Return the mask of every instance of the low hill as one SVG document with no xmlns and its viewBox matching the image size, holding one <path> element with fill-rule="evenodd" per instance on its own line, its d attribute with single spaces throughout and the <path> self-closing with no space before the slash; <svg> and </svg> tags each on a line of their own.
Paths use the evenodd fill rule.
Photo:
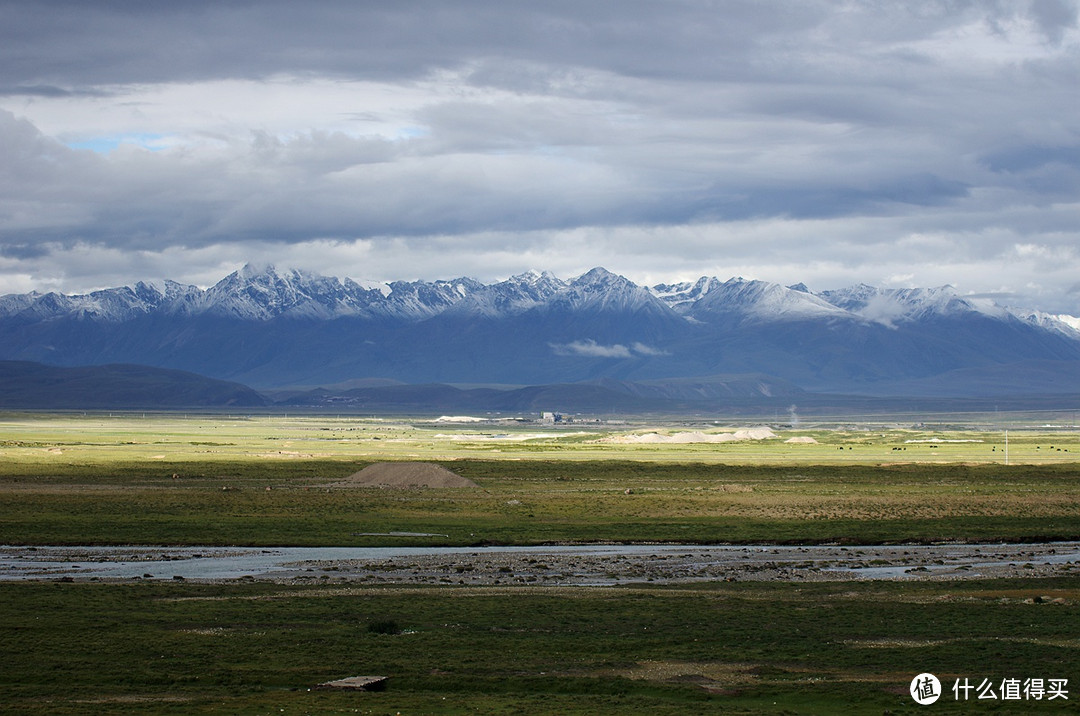
<svg viewBox="0 0 1080 716">
<path fill-rule="evenodd" d="M 654 412 L 683 412 L 686 408 L 685 403 L 661 398 L 644 398 L 598 385 L 582 384 L 563 384 L 541 385 L 511 389 L 475 388 L 465 389 L 443 384 L 424 384 L 377 387 L 335 392 L 320 389 L 280 398 L 277 404 L 326 410 L 346 410 L 358 412 L 387 413 L 452 413 L 465 411 L 537 413 L 548 410 L 563 410 L 611 414 Z M 270 398 L 279 397 L 271 391 Z"/>
<path fill-rule="evenodd" d="M 211 407 L 256 407 L 265 405 L 266 401 L 260 394 L 241 384 L 214 379 L 183 371 L 124 364 L 74 367 L 56 367 L 28 361 L 0 361 L 0 407 L 10 409 L 153 409 Z"/>
<path fill-rule="evenodd" d="M 848 395 L 805 392 L 777 380 L 758 375 L 717 377 L 710 380 L 678 380 L 635 383 L 616 381 L 539 385 L 516 388 L 465 388 L 444 384 L 396 385 L 347 390 L 271 391 L 265 394 L 274 406 L 321 412 L 402 415 L 434 415 L 539 416 L 541 412 L 590 415 L 739 415 L 765 417 L 775 422 L 798 421 L 799 416 L 837 416 L 881 414 L 914 414 L 1024 410 L 1075 410 L 1080 403 L 1080 392 L 998 394 L 987 397 L 968 397 L 960 391 L 934 394 L 930 385 L 924 393 L 900 392 L 890 395 Z"/>
</svg>

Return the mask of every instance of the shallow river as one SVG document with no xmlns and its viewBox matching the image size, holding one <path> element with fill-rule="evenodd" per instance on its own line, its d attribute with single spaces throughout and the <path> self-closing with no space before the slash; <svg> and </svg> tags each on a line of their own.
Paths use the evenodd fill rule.
<svg viewBox="0 0 1080 716">
<path fill-rule="evenodd" d="M 1042 544 L 826 546 L 575 545 L 571 546 L 411 548 L 298 547 L 270 548 L 206 547 L 0 547 L 0 580 L 177 580 L 214 581 L 248 579 L 282 582 L 324 582 L 328 580 L 368 583 L 486 585 L 491 584 L 602 585 L 643 582 L 674 583 L 720 580 L 790 580 L 825 581 L 859 579 L 960 579 L 982 577 L 1080 575 L 1080 542 Z"/>
</svg>

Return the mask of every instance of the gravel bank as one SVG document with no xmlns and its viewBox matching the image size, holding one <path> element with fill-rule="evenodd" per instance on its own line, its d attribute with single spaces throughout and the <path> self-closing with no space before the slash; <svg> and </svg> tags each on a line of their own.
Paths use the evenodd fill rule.
<svg viewBox="0 0 1080 716">
<path fill-rule="evenodd" d="M 1010 545 L 789 546 L 601 545 L 465 548 L 304 548 L 0 547 L 0 581 L 40 579 L 120 581 L 138 579 L 189 579 L 195 581 L 261 580 L 288 583 L 325 583 L 329 580 L 371 584 L 411 584 L 591 586 L 643 583 L 675 584 L 708 581 L 742 581 L 951 580 L 1000 577 L 1080 576 L 1080 542 L 1061 543 Z"/>
</svg>

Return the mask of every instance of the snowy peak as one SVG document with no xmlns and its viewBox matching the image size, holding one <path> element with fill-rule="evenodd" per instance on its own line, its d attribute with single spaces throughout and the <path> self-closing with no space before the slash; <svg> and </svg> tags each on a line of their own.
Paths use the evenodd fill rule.
<svg viewBox="0 0 1080 716">
<path fill-rule="evenodd" d="M 453 280 L 432 282 L 416 281 L 412 282 L 396 281 L 389 284 L 391 290 L 380 310 L 386 314 L 396 317 L 420 320 L 436 315 L 459 303 L 483 288 L 483 284 L 471 278 L 458 278 Z"/>
<path fill-rule="evenodd" d="M 1051 317 L 1058 322 L 1067 326 L 1080 334 L 1080 317 L 1078 317 L 1066 314 L 1051 315 Z"/>
<path fill-rule="evenodd" d="M 0 297 L 0 316 L 18 316 L 25 320 L 43 320 L 57 316 L 72 316 L 80 319 L 113 322 L 128 320 L 160 310 L 169 299 L 168 294 L 151 285 L 140 282 L 132 287 L 128 286 L 99 290 L 88 294 L 68 296 L 53 292 L 42 294 L 34 292 L 28 294 Z M 183 295 L 182 286 L 173 282 L 168 282 L 173 295 Z"/>
<path fill-rule="evenodd" d="M 162 296 L 144 286 L 126 287 L 96 291 L 76 301 L 78 314 L 88 317 L 123 320 L 138 315 L 150 313 L 160 305 Z"/>
<path fill-rule="evenodd" d="M 225 277 L 206 292 L 207 305 L 211 313 L 253 320 L 263 320 L 283 313 L 303 303 L 308 296 L 286 278 L 279 276 L 273 266 L 258 268 L 248 263 L 241 269 Z"/>
<path fill-rule="evenodd" d="M 660 314 L 671 314 L 670 308 L 654 296 L 649 290 L 639 286 L 624 277 L 598 267 L 574 279 L 563 289 L 553 295 L 550 305 L 559 309 L 595 312 L 614 312 Z"/>
<path fill-rule="evenodd" d="M 547 272 L 531 271 L 492 285 L 481 286 L 450 309 L 456 313 L 491 316 L 514 315 L 545 304 L 555 295 L 566 288 L 566 283 Z"/>
<path fill-rule="evenodd" d="M 571 285 L 579 287 L 598 287 L 605 288 L 612 285 L 625 286 L 632 286 L 636 287 L 636 285 L 620 275 L 613 273 L 602 267 L 595 267 L 571 281 Z"/>
<path fill-rule="evenodd" d="M 567 283 L 547 271 L 541 272 L 532 271 L 509 278 L 510 279 L 495 285 L 511 291 L 526 295 L 538 301 L 543 301 L 549 298 L 559 291 L 566 288 Z"/>
<path fill-rule="evenodd" d="M 1067 315 L 1054 315 L 1032 310 L 1005 308 L 1008 314 L 1028 325 L 1034 326 L 1050 332 L 1062 335 L 1075 340 L 1080 340 L 1080 318 Z"/>
<path fill-rule="evenodd" d="M 765 281 L 734 278 L 722 283 L 715 279 L 704 285 L 709 288 L 695 300 L 682 308 L 685 315 L 702 322 L 744 322 L 748 321 L 767 322 L 821 319 L 852 319 L 851 315 L 846 311 L 833 305 L 814 295 Z"/>
<path fill-rule="evenodd" d="M 280 275 L 273 266 L 259 268 L 249 264 L 242 269 L 227 276 L 205 293 L 203 302 L 206 310 L 211 313 L 249 320 L 265 320 L 280 316 L 311 318 L 326 318 L 364 313 L 371 302 L 382 297 L 380 292 L 363 288 L 353 282 L 343 283 L 338 279 L 296 270 Z"/>
<path fill-rule="evenodd" d="M 717 278 L 704 276 L 693 282 L 685 282 L 674 284 L 657 284 L 650 289 L 654 296 L 661 300 L 681 314 L 685 314 L 694 303 L 711 291 L 719 288 L 722 284 Z"/>
<path fill-rule="evenodd" d="M 733 278 L 723 282 L 714 277 L 701 277 L 697 281 L 674 284 L 660 284 L 651 288 L 653 294 L 690 320 L 710 323 L 721 322 L 725 323 L 783 321 L 824 318 L 853 318 L 849 313 L 812 294 L 803 284 L 787 287 L 764 281 Z"/>
<path fill-rule="evenodd" d="M 969 313 L 979 313 L 1000 317 L 1004 316 L 1003 309 L 987 299 L 966 299 L 958 295 L 952 285 L 932 288 L 882 289 L 863 284 L 851 288 L 820 292 L 819 296 L 831 304 L 853 313 L 865 320 L 892 326 L 901 321 L 915 321 L 937 317 L 954 316 Z"/>
</svg>

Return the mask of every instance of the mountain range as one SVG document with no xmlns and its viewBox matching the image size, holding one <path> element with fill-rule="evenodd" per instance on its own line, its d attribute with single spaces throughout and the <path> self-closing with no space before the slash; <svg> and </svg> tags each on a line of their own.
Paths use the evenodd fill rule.
<svg viewBox="0 0 1080 716">
<path fill-rule="evenodd" d="M 172 281 L 146 282 L 79 295 L 34 292 L 0 297 L 0 360 L 32 361 L 58 366 L 133 364 L 182 370 L 266 389 L 293 386 L 328 387 L 362 379 L 381 379 L 390 384 L 450 384 L 488 387 L 610 382 L 645 399 L 661 394 L 681 399 L 786 395 L 804 391 L 866 395 L 983 397 L 996 395 L 1080 393 L 1080 321 L 961 295 L 951 287 L 888 289 L 864 285 L 823 292 L 755 280 L 703 277 L 694 282 L 641 286 L 599 267 L 568 281 L 535 271 L 487 285 L 469 278 L 377 284 L 249 265 L 205 289 Z"/>
</svg>

